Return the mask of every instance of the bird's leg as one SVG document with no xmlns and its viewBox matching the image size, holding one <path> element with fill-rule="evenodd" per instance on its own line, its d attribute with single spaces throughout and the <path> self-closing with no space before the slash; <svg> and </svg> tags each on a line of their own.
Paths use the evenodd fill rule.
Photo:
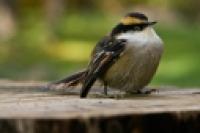
<svg viewBox="0 0 200 133">
<path fill-rule="evenodd" d="M 107 90 L 107 84 L 108 83 L 104 82 L 104 94 L 107 95 L 108 95 Z"/>
</svg>

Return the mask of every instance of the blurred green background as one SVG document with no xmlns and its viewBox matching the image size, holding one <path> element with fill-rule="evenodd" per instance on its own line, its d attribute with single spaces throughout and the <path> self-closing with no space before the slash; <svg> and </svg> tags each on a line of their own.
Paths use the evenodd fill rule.
<svg viewBox="0 0 200 133">
<path fill-rule="evenodd" d="M 138 11 L 143 12 L 148 15 L 152 19 L 160 22 L 155 26 L 156 30 L 163 40 L 165 44 L 165 51 L 158 71 L 151 84 L 156 85 L 166 85 L 187 86 L 196 87 L 200 86 L 200 33 L 200 0 L 189 0 L 185 1 L 181 0 L 142 0 L 144 1 L 136 0 L 0 0 L 0 79 L 23 80 L 36 80 L 49 81 L 59 79 L 71 73 L 87 66 L 88 60 L 92 49 L 98 40 L 103 36 L 108 33 L 124 14 L 131 11 Z"/>
</svg>

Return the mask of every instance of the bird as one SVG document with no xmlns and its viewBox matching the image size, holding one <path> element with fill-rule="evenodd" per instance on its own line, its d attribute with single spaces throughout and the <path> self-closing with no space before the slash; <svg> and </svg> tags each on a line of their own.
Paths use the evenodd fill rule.
<svg viewBox="0 0 200 133">
<path fill-rule="evenodd" d="M 107 87 L 124 91 L 128 93 L 143 93 L 144 88 L 149 84 L 153 77 L 159 65 L 159 63 L 163 53 L 163 42 L 162 40 L 155 31 L 153 27 L 157 22 L 155 21 L 149 21 L 148 17 L 144 14 L 140 12 L 129 12 L 114 26 L 110 33 L 106 35 L 97 43 L 92 52 L 90 60 L 87 68 L 83 70 L 73 74 L 61 80 L 52 83 L 53 85 L 64 84 L 69 87 L 71 86 L 75 86 L 80 83 L 82 85 L 80 94 L 80 98 L 86 98 L 90 90 L 94 83 L 98 80 L 102 82 L 104 86 L 104 93 L 107 94 Z"/>
</svg>

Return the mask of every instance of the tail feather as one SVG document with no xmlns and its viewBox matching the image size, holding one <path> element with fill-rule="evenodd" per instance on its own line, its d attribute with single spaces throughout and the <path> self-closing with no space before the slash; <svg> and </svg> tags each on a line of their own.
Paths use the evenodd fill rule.
<svg viewBox="0 0 200 133">
<path fill-rule="evenodd" d="M 52 83 L 54 85 L 62 84 L 63 83 L 67 85 L 65 86 L 75 86 L 80 83 L 81 83 L 86 73 L 86 70 L 82 70 L 84 71 L 81 71 L 66 77 L 66 78 L 60 80 Z"/>
</svg>

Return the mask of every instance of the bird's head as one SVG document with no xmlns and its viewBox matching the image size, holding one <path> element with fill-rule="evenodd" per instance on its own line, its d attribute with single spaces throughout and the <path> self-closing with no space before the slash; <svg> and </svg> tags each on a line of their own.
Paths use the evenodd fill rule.
<svg viewBox="0 0 200 133">
<path fill-rule="evenodd" d="M 121 20 L 113 29 L 111 33 L 112 36 L 113 34 L 113 36 L 118 34 L 131 31 L 132 32 L 140 32 L 144 30 L 144 29 L 153 25 L 157 23 L 158 22 L 152 21 L 153 22 L 148 21 L 148 17 L 145 15 L 141 13 L 137 12 L 133 12 L 126 14 Z"/>
</svg>

